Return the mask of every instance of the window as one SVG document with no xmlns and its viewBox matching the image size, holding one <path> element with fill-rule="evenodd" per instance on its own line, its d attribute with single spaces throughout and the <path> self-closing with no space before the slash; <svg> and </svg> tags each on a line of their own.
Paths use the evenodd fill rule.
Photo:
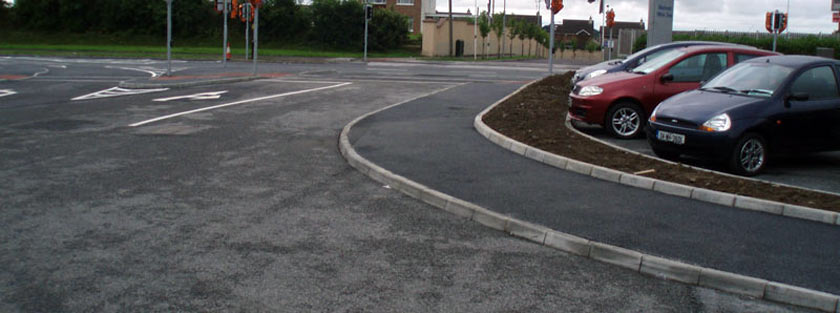
<svg viewBox="0 0 840 313">
<path fill-rule="evenodd" d="M 371 3 L 374 4 L 386 4 L 386 1 L 384 0 L 372 0 Z"/>
<path fill-rule="evenodd" d="M 670 68 L 669 72 L 674 76 L 674 82 L 698 82 L 707 80 L 726 68 L 727 60 L 727 53 L 708 53 L 693 56 L 686 58 Z"/>
<path fill-rule="evenodd" d="M 414 29 L 414 19 L 413 17 L 409 17 L 407 18 L 408 22 L 408 32 L 413 33 Z"/>
<path fill-rule="evenodd" d="M 397 5 L 414 5 L 414 0 L 397 0 Z"/>
<path fill-rule="evenodd" d="M 817 100 L 837 98 L 838 96 L 838 90 L 835 75 L 832 69 L 828 66 L 821 66 L 816 68 L 810 69 L 802 73 L 794 82 L 791 87 L 791 94 L 804 93 L 808 95 L 810 100 Z"/>
<path fill-rule="evenodd" d="M 757 57 L 758 57 L 758 55 L 744 54 L 735 54 L 735 64 Z"/>
</svg>

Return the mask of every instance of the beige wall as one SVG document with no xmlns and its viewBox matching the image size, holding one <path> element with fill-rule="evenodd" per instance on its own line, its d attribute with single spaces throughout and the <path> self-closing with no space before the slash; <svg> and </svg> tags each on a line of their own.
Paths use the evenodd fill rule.
<svg viewBox="0 0 840 313">
<path fill-rule="evenodd" d="M 449 28 L 448 19 L 432 20 L 427 18 L 424 22 L 422 30 L 423 34 L 422 47 L 422 55 L 428 57 L 445 56 L 449 56 Z M 465 41 L 464 56 L 472 56 L 474 48 L 474 24 L 466 20 L 456 20 L 453 25 L 453 50 L 455 40 L 461 40 Z M 484 54 L 496 56 L 499 52 L 499 41 L 496 36 L 496 32 L 491 31 L 484 41 L 479 33 L 477 37 L 477 53 L 480 58 Z M 536 55 L 545 56 L 548 50 L 538 46 L 537 41 L 525 39 L 523 50 L 522 40 L 515 38 L 513 41 L 513 55 L 527 55 L 529 50 L 528 45 L 531 44 L 531 55 Z M 503 53 L 507 55 L 511 53 L 510 39 L 507 37 L 504 38 L 505 45 Z M 483 51 L 482 44 L 487 44 Z"/>
</svg>

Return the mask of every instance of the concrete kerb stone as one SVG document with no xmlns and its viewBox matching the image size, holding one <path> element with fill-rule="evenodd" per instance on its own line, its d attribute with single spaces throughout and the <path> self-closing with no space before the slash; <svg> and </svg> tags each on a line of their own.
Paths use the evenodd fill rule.
<svg viewBox="0 0 840 313">
<path fill-rule="evenodd" d="M 801 206 L 791 205 L 785 204 L 783 208 L 783 215 L 785 216 L 819 222 L 832 224 L 837 222 L 837 213 L 824 211 L 806 207 Z"/>
<path fill-rule="evenodd" d="M 473 204 L 453 197 L 453 198 L 448 201 L 446 205 L 443 209 L 448 212 L 464 218 L 472 219 L 473 215 L 479 208 L 478 206 Z"/>
<path fill-rule="evenodd" d="M 445 209 L 454 198 L 450 196 L 435 190 L 428 188 L 423 188 L 421 191 L 420 200 L 438 208 Z"/>
<path fill-rule="evenodd" d="M 528 148 L 528 146 L 522 143 L 515 141 L 511 140 L 510 151 L 524 156 L 526 151 Z"/>
<path fill-rule="evenodd" d="M 778 215 L 782 215 L 783 211 L 784 204 L 782 203 L 766 200 L 743 196 L 738 195 L 735 199 L 735 207 L 744 209 L 757 211 L 769 213 Z"/>
<path fill-rule="evenodd" d="M 481 208 L 474 211 L 472 215 L 472 220 L 490 228 L 506 232 L 509 217 L 503 215 L 486 209 Z"/>
<path fill-rule="evenodd" d="M 598 166 L 593 166 L 591 172 L 591 176 L 602 180 L 614 182 L 619 183 L 621 178 L 624 173 L 622 172 L 607 168 Z"/>
<path fill-rule="evenodd" d="M 536 148 L 530 147 L 528 147 L 524 155 L 526 157 L 542 163 L 544 159 L 547 154 L 546 152 Z"/>
<path fill-rule="evenodd" d="M 635 187 L 643 189 L 652 190 L 654 186 L 655 179 L 650 178 L 637 175 L 629 174 L 623 174 L 620 178 L 620 183 L 626 185 Z"/>
<path fill-rule="evenodd" d="M 737 294 L 745 295 L 757 298 L 762 298 L 768 281 L 764 280 L 711 269 L 705 268 L 701 270 L 698 282 L 699 286 L 721 290 Z"/>
<path fill-rule="evenodd" d="M 633 270 L 639 272 L 642 260 L 642 254 L 638 252 L 631 250 L 614 246 L 596 242 L 590 242 L 590 257 L 593 259 Z"/>
<path fill-rule="evenodd" d="M 550 230 L 549 228 L 533 224 L 513 218 L 508 218 L 505 231 L 512 236 L 523 238 L 532 241 L 536 242 L 542 245 L 545 243 L 546 235 Z"/>
<path fill-rule="evenodd" d="M 664 279 L 677 281 L 697 286 L 702 268 L 658 257 L 643 255 L 641 263 L 640 272 L 645 274 Z"/>
<path fill-rule="evenodd" d="M 578 161 L 573 159 L 568 159 L 565 165 L 565 169 L 574 172 L 585 175 L 590 176 L 593 168 L 593 165 L 583 162 Z"/>
<path fill-rule="evenodd" d="M 543 163 L 544 163 L 557 168 L 565 169 L 566 165 L 569 160 L 568 158 L 564 157 L 554 154 L 549 154 L 544 157 Z"/>
<path fill-rule="evenodd" d="M 689 186 L 670 182 L 660 180 L 656 180 L 653 187 L 655 191 L 667 194 L 686 198 L 690 198 L 692 192 L 694 188 Z"/>
<path fill-rule="evenodd" d="M 778 283 L 774 282 L 769 282 L 765 289 L 764 298 L 768 300 L 782 303 L 786 303 L 819 310 L 827 312 L 832 312 L 836 311 L 840 297 L 830 294 Z"/>
<path fill-rule="evenodd" d="M 591 248 L 590 241 L 585 239 L 568 234 L 551 230 L 546 233 L 544 245 L 570 253 L 586 257 L 590 257 L 590 252 Z"/>
<path fill-rule="evenodd" d="M 692 191 L 691 198 L 702 201 L 721 205 L 733 207 L 735 203 L 735 195 L 706 189 L 702 188 L 694 188 Z"/>
<path fill-rule="evenodd" d="M 122 88 L 133 89 L 158 88 L 181 88 L 190 87 L 211 85 L 228 83 L 248 81 L 265 78 L 258 76 L 246 76 L 242 77 L 224 78 L 216 79 L 181 82 L 164 82 L 156 83 L 123 81 L 118 84 L 118 87 Z"/>
</svg>

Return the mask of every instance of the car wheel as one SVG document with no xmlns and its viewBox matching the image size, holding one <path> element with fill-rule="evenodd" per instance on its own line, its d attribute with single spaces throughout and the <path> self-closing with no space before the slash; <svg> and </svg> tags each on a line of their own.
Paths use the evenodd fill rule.
<svg viewBox="0 0 840 313">
<path fill-rule="evenodd" d="M 656 156 L 662 159 L 673 161 L 678 159 L 680 155 L 680 154 L 675 152 L 653 148 L 653 151 Z"/>
<path fill-rule="evenodd" d="M 745 176 L 754 176 L 760 173 L 766 167 L 768 151 L 766 140 L 761 136 L 754 133 L 743 135 L 735 146 L 732 153 L 729 164 L 730 169 L 737 174 Z"/>
<path fill-rule="evenodd" d="M 645 121 L 645 117 L 641 108 L 636 104 L 628 102 L 622 102 L 615 105 L 608 111 L 605 123 L 605 127 L 610 134 L 615 137 L 621 139 L 629 139 L 637 137 L 643 133 L 642 129 Z"/>
</svg>

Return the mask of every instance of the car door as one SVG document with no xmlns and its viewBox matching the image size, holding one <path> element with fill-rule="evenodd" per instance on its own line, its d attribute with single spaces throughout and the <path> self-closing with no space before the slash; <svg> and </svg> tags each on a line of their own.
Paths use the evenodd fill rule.
<svg viewBox="0 0 840 313">
<path fill-rule="evenodd" d="M 727 52 L 712 52 L 710 53 L 702 53 L 685 56 L 682 60 L 678 61 L 671 66 L 660 71 L 655 83 L 653 98 L 656 104 L 674 95 L 689 90 L 699 88 L 701 82 L 709 79 L 727 67 Z M 671 76 L 673 79 L 662 79 L 667 75 Z"/>
<path fill-rule="evenodd" d="M 802 71 L 792 82 L 787 93 L 789 97 L 785 104 L 785 108 L 779 121 L 779 125 L 781 125 L 783 142 L 788 150 L 795 151 L 814 151 L 825 150 L 837 145 L 840 132 L 837 125 L 840 121 L 840 90 L 837 83 L 837 75 L 833 66 L 827 65 L 820 65 Z M 797 96 L 808 96 L 797 100 Z"/>
</svg>

